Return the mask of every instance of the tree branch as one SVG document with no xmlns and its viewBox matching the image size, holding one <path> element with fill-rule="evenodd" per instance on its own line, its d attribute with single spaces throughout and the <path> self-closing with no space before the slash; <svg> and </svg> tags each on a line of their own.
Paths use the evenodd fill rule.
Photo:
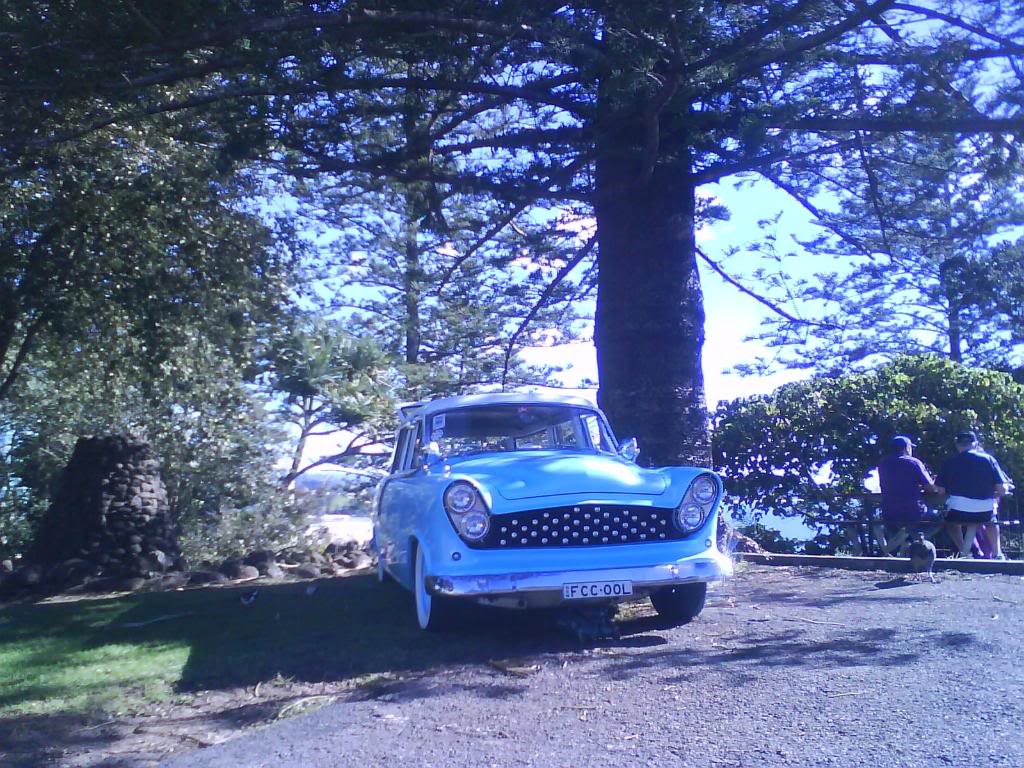
<svg viewBox="0 0 1024 768">
<path fill-rule="evenodd" d="M 14 384 L 20 370 L 31 349 L 36 337 L 41 330 L 45 322 L 45 314 L 39 314 L 28 327 L 5 378 L 0 384 L 0 403 L 6 398 Z"/>
<path fill-rule="evenodd" d="M 804 152 L 795 153 L 785 149 L 771 153 L 750 158 L 737 159 L 727 162 L 713 164 L 692 175 L 695 184 L 703 184 L 718 181 L 725 177 L 746 171 L 759 170 L 784 161 L 794 161 L 833 153 L 848 148 L 855 143 L 851 140 L 843 140 Z M 726 157 L 724 150 L 719 150 L 720 156 Z"/>
<path fill-rule="evenodd" d="M 808 211 L 820 222 L 826 221 L 826 214 L 793 186 L 784 181 L 776 174 L 762 170 L 761 175 L 791 196 L 794 200 Z M 832 227 L 827 228 L 850 245 L 870 258 L 873 256 L 873 249 L 869 248 L 865 242 Z"/>
<path fill-rule="evenodd" d="M 477 149 L 517 148 L 540 145 L 563 144 L 568 145 L 585 139 L 587 132 L 583 127 L 564 126 L 551 129 L 527 129 L 485 138 L 453 144 L 438 144 L 433 151 L 436 155 L 447 155 L 467 152 Z"/>
<path fill-rule="evenodd" d="M 367 455 L 366 449 L 377 446 L 384 446 L 383 440 L 375 439 L 368 439 L 364 443 L 356 445 L 356 437 L 349 444 L 343 451 L 323 457 L 301 468 L 293 473 L 289 473 L 282 481 L 284 485 L 290 484 L 296 479 L 311 470 L 327 464 L 339 464 L 343 460 L 354 456 Z M 366 437 L 366 432 L 359 435 Z"/>
<path fill-rule="evenodd" d="M 700 248 L 696 247 L 696 253 L 709 267 L 728 283 L 760 303 L 778 315 L 791 322 L 798 325 L 813 326 L 829 329 L 838 329 L 839 327 L 832 324 L 801 319 L 793 315 L 775 303 L 745 286 L 726 272 L 717 262 L 713 260 Z"/>
<path fill-rule="evenodd" d="M 774 6 L 763 23 L 748 30 L 728 43 L 712 49 L 702 58 L 688 64 L 682 68 L 682 74 L 693 73 L 710 66 L 715 66 L 734 56 L 748 54 L 751 46 L 762 42 L 768 37 L 796 20 L 814 0 L 801 0 L 791 8 L 776 12 Z"/>
<path fill-rule="evenodd" d="M 956 118 L 921 118 L 908 111 L 907 115 L 878 116 L 862 115 L 839 117 L 805 117 L 786 122 L 772 122 L 770 127 L 819 133 L 860 131 L 886 133 L 962 134 L 983 134 L 1016 133 L 1024 130 L 1024 114 L 1002 118 L 980 116 Z"/>
<path fill-rule="evenodd" d="M 482 236 L 475 241 L 463 254 L 459 255 L 444 273 L 436 287 L 436 294 L 441 295 L 456 271 L 482 247 L 507 226 L 530 205 L 529 200 L 515 205 L 506 215 L 502 217 Z"/>
<path fill-rule="evenodd" d="M 906 12 L 913 13 L 957 27 L 980 37 L 1001 45 L 1015 46 L 1019 44 L 1015 41 L 996 35 L 989 30 L 966 21 L 963 17 L 950 15 L 933 9 L 911 4 L 898 2 L 893 4 L 893 10 L 901 10 Z"/>
<path fill-rule="evenodd" d="M 510 337 L 505 347 L 501 385 L 503 390 L 506 386 L 511 358 L 517 341 L 542 308 L 558 286 L 593 249 L 598 239 L 594 235 L 588 241 L 556 275 L 552 281 L 546 287 L 537 301 Z"/>
<path fill-rule="evenodd" d="M 889 9 L 895 4 L 895 0 L 879 0 L 871 5 L 849 16 L 842 21 L 815 34 L 802 37 L 774 49 L 767 50 L 759 55 L 749 56 L 743 59 L 740 66 L 711 90 L 712 93 L 719 92 L 724 88 L 741 80 L 751 73 L 771 64 L 792 59 L 808 51 L 826 44 L 857 28 L 873 17 Z"/>
</svg>

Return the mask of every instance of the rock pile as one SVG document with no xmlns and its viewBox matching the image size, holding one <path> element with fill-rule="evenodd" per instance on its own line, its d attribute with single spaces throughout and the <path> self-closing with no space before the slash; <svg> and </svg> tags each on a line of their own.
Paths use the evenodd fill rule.
<svg viewBox="0 0 1024 768">
<path fill-rule="evenodd" d="M 15 569 L 11 561 L 0 562 L 0 598 L 31 594 L 48 594 L 72 591 L 133 591 L 139 589 L 169 589 L 255 579 L 316 578 L 341 574 L 374 566 L 369 541 L 339 540 L 280 551 L 262 550 L 216 563 L 204 562 L 191 570 L 182 556 L 158 462 L 145 443 L 118 436 L 80 438 L 62 477 L 58 491 L 46 514 L 25 565 Z"/>
<path fill-rule="evenodd" d="M 106 575 L 102 568 L 81 558 L 73 558 L 54 565 L 35 563 L 15 569 L 9 561 L 0 562 L 0 600 L 60 592 L 77 593 L 88 592 L 163 591 L 194 587 L 222 585 L 259 579 L 273 581 L 341 576 L 373 568 L 376 563 L 375 556 L 365 542 L 334 542 L 323 548 L 292 548 L 281 551 L 259 550 L 242 557 L 231 557 L 219 563 L 204 561 L 189 569 L 147 573 L 145 577 L 133 575 Z M 185 568 L 184 561 L 180 559 L 176 562 Z"/>
<path fill-rule="evenodd" d="M 44 518 L 29 560 L 34 563 L 59 567 L 49 576 L 63 576 L 58 581 L 73 582 L 79 577 L 102 575 L 118 577 L 147 577 L 181 567 L 177 533 L 170 514 L 159 463 L 153 456 L 147 444 L 119 436 L 80 438 L 63 475 L 55 498 Z"/>
</svg>

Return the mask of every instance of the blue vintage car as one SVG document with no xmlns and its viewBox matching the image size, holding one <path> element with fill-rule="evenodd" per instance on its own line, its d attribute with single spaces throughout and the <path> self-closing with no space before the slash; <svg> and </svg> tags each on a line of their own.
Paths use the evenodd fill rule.
<svg viewBox="0 0 1024 768">
<path fill-rule="evenodd" d="M 732 575 L 732 561 L 717 549 L 715 524 L 723 487 L 717 474 L 692 467 L 638 468 L 635 439 L 617 444 L 603 414 L 585 399 L 560 395 L 499 393 L 447 398 L 403 407 L 389 474 L 378 488 L 374 518 L 374 535 L 380 580 L 391 578 L 413 592 L 419 625 L 426 630 L 448 627 L 467 601 L 517 608 L 543 607 L 567 603 L 618 602 L 647 595 L 662 618 L 684 624 L 702 611 L 708 582 Z"/>
</svg>

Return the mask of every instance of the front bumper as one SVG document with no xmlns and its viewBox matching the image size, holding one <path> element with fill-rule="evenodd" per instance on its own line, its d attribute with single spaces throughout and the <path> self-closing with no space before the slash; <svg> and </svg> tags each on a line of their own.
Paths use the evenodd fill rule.
<svg viewBox="0 0 1024 768">
<path fill-rule="evenodd" d="M 708 551 L 698 555 L 681 559 L 671 563 L 657 565 L 481 575 L 438 575 L 426 577 L 426 588 L 435 595 L 459 597 L 476 597 L 514 595 L 549 592 L 561 594 L 563 584 L 605 581 L 631 581 L 635 592 L 686 583 L 715 581 L 727 578 L 733 574 L 732 560 L 716 551 Z"/>
</svg>

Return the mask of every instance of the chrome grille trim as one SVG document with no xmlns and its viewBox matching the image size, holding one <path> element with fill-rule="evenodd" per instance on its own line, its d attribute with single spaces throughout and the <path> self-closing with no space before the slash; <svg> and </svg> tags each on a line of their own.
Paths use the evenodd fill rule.
<svg viewBox="0 0 1024 768">
<path fill-rule="evenodd" d="M 584 504 L 526 511 L 492 516 L 490 530 L 484 540 L 470 545 L 475 549 L 535 549 L 540 548 L 602 546 L 617 544 L 633 544 L 684 539 L 686 535 L 679 530 L 674 521 L 674 508 L 616 504 Z"/>
</svg>

